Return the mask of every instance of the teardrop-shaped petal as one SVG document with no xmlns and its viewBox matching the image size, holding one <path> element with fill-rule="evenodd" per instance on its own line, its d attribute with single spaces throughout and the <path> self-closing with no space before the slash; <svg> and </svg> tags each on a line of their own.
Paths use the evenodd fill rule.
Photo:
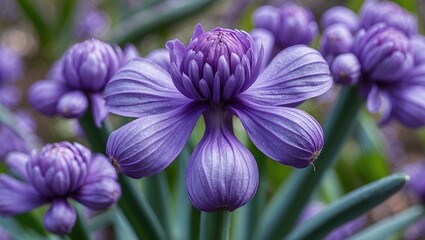
<svg viewBox="0 0 425 240">
<path fill-rule="evenodd" d="M 105 101 L 102 96 L 101 94 L 91 94 L 90 97 L 91 104 L 93 117 L 95 123 L 98 128 L 100 128 L 103 121 L 107 118 L 109 113 L 108 112 L 105 105 Z"/>
<path fill-rule="evenodd" d="M 65 235 L 70 233 L 75 224 L 76 220 L 76 213 L 74 209 L 65 199 L 54 200 L 49 210 L 46 213 L 43 219 L 44 225 L 48 231 L 60 235 Z"/>
<path fill-rule="evenodd" d="M 254 103 L 246 101 L 239 100 L 231 103 L 229 110 L 235 113 L 239 118 L 252 141 L 262 152 L 271 158 L 283 164 L 298 168 L 302 168 L 306 167 L 316 159 L 323 147 L 324 142 L 323 137 L 323 131 L 320 125 L 315 119 L 305 112 L 301 110 L 293 108 L 258 105 Z"/>
<path fill-rule="evenodd" d="M 415 85 L 411 86 L 407 85 L 403 85 L 390 90 L 388 93 L 391 102 L 392 110 L 391 112 L 394 117 L 404 125 L 411 128 L 415 128 L 425 126 L 425 100 L 424 95 L 425 89 L 425 85 Z"/>
<path fill-rule="evenodd" d="M 7 155 L 5 160 L 7 164 L 8 167 L 17 175 L 21 178 L 26 181 L 28 180 L 27 168 L 26 166 L 29 160 L 30 160 L 30 156 L 27 154 L 19 152 L 12 152 Z"/>
<path fill-rule="evenodd" d="M 71 91 L 63 95 L 58 102 L 56 110 L 59 115 L 66 118 L 79 118 L 83 116 L 87 110 L 88 106 L 88 100 L 85 94 L 78 90 L 74 90 L 76 91 Z"/>
<path fill-rule="evenodd" d="M 4 216 L 10 216 L 18 214 L 24 213 L 38 207 L 47 202 L 47 199 L 43 198 L 31 185 L 21 182 L 6 175 L 1 174 L 0 177 L 0 214 Z"/>
<path fill-rule="evenodd" d="M 156 174 L 168 166 L 177 156 L 183 148 L 199 117 L 207 106 L 200 103 L 193 102 L 169 112 L 140 118 L 129 123 L 111 133 L 108 140 L 106 150 L 107 154 L 116 168 L 132 178 L 139 178 Z"/>
<path fill-rule="evenodd" d="M 175 87 L 171 78 L 170 74 L 158 65 L 148 59 L 138 58 L 128 63 L 122 68 L 117 73 L 107 85 L 105 91 L 104 96 L 107 108 L 111 112 L 120 115 L 130 117 L 140 117 L 163 113 L 170 111 L 188 103 L 190 100 L 182 95 Z"/>
<path fill-rule="evenodd" d="M 88 183 L 97 181 L 103 178 L 108 178 L 117 179 L 117 173 L 116 171 L 109 160 L 102 154 L 93 154 L 86 179 L 85 178 L 85 183 Z"/>
<path fill-rule="evenodd" d="M 276 106 L 283 105 L 289 105 L 301 102 L 310 98 L 321 95 L 329 89 L 332 85 L 332 79 L 328 65 L 320 53 L 313 49 L 303 45 L 297 45 L 285 49 L 278 54 L 271 62 L 268 66 L 259 76 L 253 85 L 247 91 L 243 93 L 243 97 L 255 102 L 266 105 L 272 105 Z"/>
<path fill-rule="evenodd" d="M 56 107 L 59 100 L 68 90 L 63 81 L 49 80 L 42 80 L 44 81 L 39 81 L 33 84 L 29 90 L 29 101 L 34 109 L 48 116 L 52 116 L 56 114 Z"/>
<path fill-rule="evenodd" d="M 76 200 L 87 207 L 95 210 L 99 210 L 107 208 L 111 206 L 117 202 L 121 195 L 121 189 L 119 184 L 116 179 L 112 178 L 105 177 L 91 183 L 83 185 L 73 197 Z"/>
<path fill-rule="evenodd" d="M 206 120 L 206 131 L 202 139 L 195 149 L 189 161 L 186 173 L 186 184 L 189 197 L 193 205 L 200 210 L 209 212 L 223 210 L 232 211 L 246 204 L 255 194 L 258 184 L 258 168 L 255 159 L 248 149 L 236 138 L 232 131 L 231 116 L 229 120 L 230 124 L 210 121 L 221 121 L 220 116 L 208 116 L 204 115 Z"/>
</svg>

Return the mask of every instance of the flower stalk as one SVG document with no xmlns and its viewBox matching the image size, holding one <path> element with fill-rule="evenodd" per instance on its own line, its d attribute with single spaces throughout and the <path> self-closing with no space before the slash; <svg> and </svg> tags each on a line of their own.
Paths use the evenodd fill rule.
<svg viewBox="0 0 425 240">
<path fill-rule="evenodd" d="M 212 213 L 204 212 L 201 213 L 201 219 L 200 240 L 229 240 L 230 219 L 231 213 L 227 211 L 218 211 L 216 212 L 210 212 Z"/>
</svg>

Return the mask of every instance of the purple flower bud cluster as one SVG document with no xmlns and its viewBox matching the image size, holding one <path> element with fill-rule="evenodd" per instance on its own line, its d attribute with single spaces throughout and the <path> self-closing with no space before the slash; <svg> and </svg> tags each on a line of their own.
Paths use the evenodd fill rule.
<svg viewBox="0 0 425 240">
<path fill-rule="evenodd" d="M 336 83 L 347 85 L 359 84 L 360 95 L 366 100 L 368 111 L 373 112 L 380 112 L 382 117 L 381 124 L 385 124 L 392 118 L 396 119 L 404 125 L 412 128 L 425 125 L 425 100 L 422 96 L 421 92 L 425 91 L 425 79 L 422 74 L 425 52 L 425 39 L 417 34 L 416 18 L 393 2 L 369 0 L 362 6 L 359 17 L 345 7 L 334 7 L 325 12 L 322 18 L 324 30 L 320 45 L 320 50 L 330 64 L 332 74 Z"/>
<path fill-rule="evenodd" d="M 166 45 L 170 55 L 168 59 L 162 50 L 151 54 L 146 58 L 138 59 L 130 62 L 120 69 L 106 87 L 104 96 L 108 110 L 119 115 L 138 118 L 111 133 L 107 145 L 107 153 L 116 168 L 130 177 L 139 178 L 156 174 L 166 168 L 177 156 L 183 148 L 201 115 L 204 119 L 206 127 L 203 137 L 195 149 L 189 161 L 186 171 L 186 185 L 190 200 L 195 207 L 203 211 L 234 210 L 248 202 L 255 194 L 258 183 L 258 167 L 252 154 L 236 137 L 233 131 L 233 116 L 239 117 L 253 143 L 269 157 L 283 164 L 303 169 L 314 161 L 323 147 L 323 133 L 321 127 L 314 118 L 302 111 L 291 107 L 312 97 L 318 96 L 328 90 L 332 83 L 328 64 L 318 52 L 306 46 L 290 46 L 278 54 L 268 65 L 264 65 L 264 51 L 262 46 L 244 31 L 218 28 L 206 32 L 200 24 L 195 27 L 192 38 L 186 46 L 178 40 L 169 41 Z"/>
<path fill-rule="evenodd" d="M 5 46 L 0 44 L 0 104 L 6 107 L 11 108 L 15 107 L 21 99 L 21 93 L 20 89 L 13 84 L 20 79 L 23 71 L 23 65 L 21 57 L 15 52 L 9 48 Z"/>
<path fill-rule="evenodd" d="M 271 6 L 264 6 L 257 8 L 253 14 L 253 20 L 255 28 L 260 28 L 265 29 L 271 32 L 275 38 L 275 42 L 280 50 L 298 44 L 309 44 L 318 36 L 318 26 L 311 11 L 308 9 L 291 3 L 287 3 L 278 8 Z"/>
<path fill-rule="evenodd" d="M 103 91 L 106 85 L 121 65 L 133 58 L 137 55 L 137 51 L 132 47 L 128 47 L 123 51 L 118 47 L 113 47 L 105 43 L 95 39 L 90 39 L 75 45 L 55 64 L 49 75 L 47 80 L 42 80 L 35 83 L 31 88 L 29 92 L 29 100 L 32 106 L 37 110 L 42 113 L 50 116 L 57 115 L 67 118 L 79 118 L 83 116 L 89 108 L 92 110 L 94 120 L 97 126 L 100 126 L 102 121 L 107 117 L 108 113 L 105 108 L 102 96 Z"/>
<path fill-rule="evenodd" d="M 117 181 L 117 175 L 107 158 L 99 154 L 92 154 L 89 149 L 77 143 L 60 142 L 45 145 L 38 154 L 34 153 L 30 155 L 19 153 L 13 153 L 9 155 L 6 161 L 9 167 L 20 179 L 16 179 L 4 174 L 0 174 L 0 215 L 11 216 L 26 212 L 45 204 L 50 203 L 50 207 L 44 216 L 43 222 L 47 230 L 56 234 L 63 235 L 71 232 L 76 220 L 76 211 L 69 202 L 69 199 L 73 199 L 87 207 L 96 210 L 106 209 L 116 203 L 120 196 L 121 192 L 120 186 Z"/>
</svg>

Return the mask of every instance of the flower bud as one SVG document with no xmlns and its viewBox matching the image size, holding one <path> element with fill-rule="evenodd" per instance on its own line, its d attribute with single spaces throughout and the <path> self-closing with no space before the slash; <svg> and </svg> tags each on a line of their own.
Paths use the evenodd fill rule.
<svg viewBox="0 0 425 240">
<path fill-rule="evenodd" d="M 196 100 L 210 100 L 217 105 L 222 102 L 231 98 L 241 92 L 245 91 L 256 79 L 261 69 L 263 50 L 258 51 L 255 43 L 248 33 L 242 31 L 218 28 L 205 33 L 201 25 L 197 25 L 191 40 L 186 48 L 179 40 L 168 41 L 167 46 L 170 51 L 170 55 L 171 61 L 170 70 L 172 78 L 177 88 L 181 93 L 190 98 Z"/>
<path fill-rule="evenodd" d="M 63 75 L 67 83 L 71 88 L 86 91 L 94 92 L 103 90 L 106 84 L 111 78 L 119 66 L 119 59 L 113 48 L 108 44 L 95 39 L 90 39 L 73 46 L 65 55 L 63 61 Z"/>
<path fill-rule="evenodd" d="M 364 3 L 360 11 L 361 26 L 366 29 L 370 28 L 376 24 L 380 23 L 384 23 L 388 26 L 394 27 L 408 36 L 418 33 L 418 28 L 416 18 L 408 12 L 395 3 L 390 1 L 383 1 L 369 0 Z"/>
<path fill-rule="evenodd" d="M 73 207 L 65 200 L 57 200 L 52 202 L 52 205 L 46 213 L 43 220 L 44 225 L 48 231 L 60 235 L 65 235 L 70 233 L 75 224 L 76 220 L 76 213 Z"/>
<path fill-rule="evenodd" d="M 398 79 L 413 67 L 413 58 L 409 40 L 406 35 L 394 28 L 385 26 L 385 24 L 378 24 L 366 31 L 360 31 L 355 37 L 353 50 L 361 63 L 363 73 L 365 73 L 367 77 L 376 81 L 393 81 Z"/>
<path fill-rule="evenodd" d="M 361 72 L 361 67 L 359 62 L 357 58 L 354 54 L 350 53 L 346 53 L 340 55 L 336 57 L 331 66 L 331 72 L 333 76 L 335 83 L 346 85 L 352 85 L 357 83 L 359 79 Z"/>
<path fill-rule="evenodd" d="M 346 26 L 342 24 L 333 24 L 325 29 L 322 35 L 320 45 L 319 47 L 320 51 L 324 56 L 326 60 L 330 63 L 336 55 L 349 52 L 351 49 L 353 41 L 353 36 Z"/>
<path fill-rule="evenodd" d="M 27 166 L 28 170 L 29 179 L 32 184 L 38 191 L 42 195 L 46 197 L 64 197 L 78 189 L 85 180 L 90 162 L 91 152 L 83 146 L 77 143 L 72 144 L 67 142 L 60 142 L 58 143 L 48 144 L 43 147 L 39 153 L 32 156 Z"/>
<path fill-rule="evenodd" d="M 321 21 L 322 27 L 325 28 L 325 29 L 334 24 L 342 24 L 346 26 L 350 31 L 353 35 L 354 34 L 358 31 L 360 23 L 359 22 L 359 17 L 351 10 L 345 7 L 338 6 L 328 9 L 323 15 Z"/>
<path fill-rule="evenodd" d="M 88 100 L 84 93 L 80 91 L 76 90 L 78 91 L 72 91 L 65 94 L 61 97 L 57 105 L 56 109 L 58 114 L 63 117 L 68 118 L 78 118 L 83 116 L 86 111 L 88 107 Z"/>
</svg>

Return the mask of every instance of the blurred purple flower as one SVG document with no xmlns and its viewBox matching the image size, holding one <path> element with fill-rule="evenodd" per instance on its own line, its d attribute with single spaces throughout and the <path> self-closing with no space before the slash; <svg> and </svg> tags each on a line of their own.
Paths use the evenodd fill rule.
<svg viewBox="0 0 425 240">
<path fill-rule="evenodd" d="M 102 33 L 104 33 L 110 26 L 110 21 L 107 15 L 102 11 L 96 8 L 90 4 L 86 4 L 81 12 L 82 13 L 77 26 L 76 33 L 77 37 L 81 39 L 87 39 L 95 37 L 100 37 Z"/>
<path fill-rule="evenodd" d="M 349 53 L 351 50 L 354 38 L 352 34 L 346 26 L 342 24 L 338 23 L 339 24 L 334 24 L 326 28 L 322 34 L 319 46 L 319 50 L 323 55 L 328 63 L 331 65 L 333 60 L 337 55 L 345 53 Z"/>
<path fill-rule="evenodd" d="M 361 6 L 360 12 L 361 26 L 367 29 L 373 26 L 378 23 L 384 23 L 388 26 L 394 27 L 408 36 L 410 36 L 418 33 L 418 29 L 416 17 L 415 17 L 407 11 L 402 8 L 397 4 L 390 1 L 386 1 L 368 0 Z"/>
<path fill-rule="evenodd" d="M 346 239 L 353 235 L 360 230 L 366 225 L 366 216 L 362 216 L 350 221 L 335 229 L 330 233 L 326 236 L 325 240 L 341 240 Z M 326 206 L 321 203 L 322 202 L 314 201 L 309 204 L 301 215 L 299 222 L 299 224 L 302 224 L 322 211 Z"/>
<path fill-rule="evenodd" d="M 310 44 L 315 39 L 318 34 L 318 26 L 311 11 L 308 9 L 291 3 L 287 3 L 278 8 L 271 6 L 264 6 L 257 8 L 253 14 L 253 20 L 255 28 L 261 28 L 266 29 L 274 34 L 275 42 L 278 46 L 279 50 L 281 50 L 294 45 L 301 44 Z"/>
<path fill-rule="evenodd" d="M 360 26 L 360 22 L 359 18 L 352 10 L 345 7 L 339 6 L 334 7 L 330 8 L 324 12 L 321 19 L 321 23 L 324 29 L 325 29 L 334 24 L 341 24 L 347 27 L 347 28 L 353 35 L 359 30 Z"/>
<path fill-rule="evenodd" d="M 258 182 L 258 170 L 254 157 L 249 151 L 234 135 L 232 121 L 234 115 L 240 119 L 249 136 L 258 148 L 271 158 L 281 163 L 303 169 L 315 160 L 323 146 L 323 135 L 321 127 L 316 120 L 306 113 L 290 106 L 321 94 L 328 90 L 332 83 L 328 66 L 322 56 L 315 50 L 301 45 L 288 48 L 277 55 L 262 72 L 263 51 L 246 32 L 220 28 L 205 33 L 201 24 L 195 27 L 192 38 L 187 46 L 177 40 L 168 41 L 167 46 L 170 53 L 170 73 L 150 59 L 139 59 L 130 62 L 119 71 L 108 84 L 105 90 L 105 99 L 108 110 L 119 115 L 139 118 L 115 131 L 110 135 L 107 145 L 107 153 L 118 170 L 131 177 L 138 178 L 156 174 L 168 166 L 182 150 L 199 118 L 202 114 L 206 125 L 204 136 L 193 152 L 186 171 L 186 187 L 193 205 L 203 211 L 227 210 L 232 211 L 248 202 L 255 193 Z"/>
<path fill-rule="evenodd" d="M 21 57 L 16 53 L 12 50 L 7 47 L 0 44 L 0 104 L 1 104 L 9 108 L 13 108 L 18 104 L 21 99 L 21 93 L 20 89 L 11 84 L 19 80 L 23 72 L 23 66 Z"/>
<path fill-rule="evenodd" d="M 35 123 L 31 116 L 28 112 L 24 111 L 16 111 L 14 117 L 15 115 L 15 127 L 23 134 L 20 135 L 10 128 L 10 127 L 0 123 L 0 142 L 3 144 L 0 144 L 0 161 L 3 161 L 7 155 L 12 152 L 16 152 L 29 153 L 29 150 L 39 146 L 40 140 L 35 133 Z"/>
<path fill-rule="evenodd" d="M 67 198 L 72 198 L 87 207 L 96 210 L 107 208 L 116 203 L 120 196 L 121 190 L 117 180 L 117 175 L 115 170 L 104 156 L 99 154 L 92 154 L 89 149 L 77 143 L 60 142 L 45 145 L 38 154 L 34 153 L 30 156 L 22 153 L 13 153 L 9 155 L 6 161 L 11 170 L 18 176 L 19 180 L 4 174 L 0 174 L 0 215 L 11 216 L 26 212 L 47 203 L 52 203 L 43 220 L 44 224 L 48 231 L 61 235 L 69 233 L 72 229 L 76 220 L 76 213 Z"/>
<path fill-rule="evenodd" d="M 101 95 L 107 83 L 115 73 L 119 67 L 135 55 L 134 50 L 127 48 L 123 51 L 117 47 L 115 49 L 111 46 L 98 40 L 90 39 L 75 45 L 54 65 L 48 76 L 48 80 L 41 80 L 32 85 L 29 92 L 29 100 L 32 106 L 37 110 L 42 113 L 50 116 L 57 115 L 67 118 L 79 118 L 85 114 L 90 105 L 96 125 L 100 126 L 102 122 L 108 115 L 104 105 L 104 101 Z"/>
</svg>

